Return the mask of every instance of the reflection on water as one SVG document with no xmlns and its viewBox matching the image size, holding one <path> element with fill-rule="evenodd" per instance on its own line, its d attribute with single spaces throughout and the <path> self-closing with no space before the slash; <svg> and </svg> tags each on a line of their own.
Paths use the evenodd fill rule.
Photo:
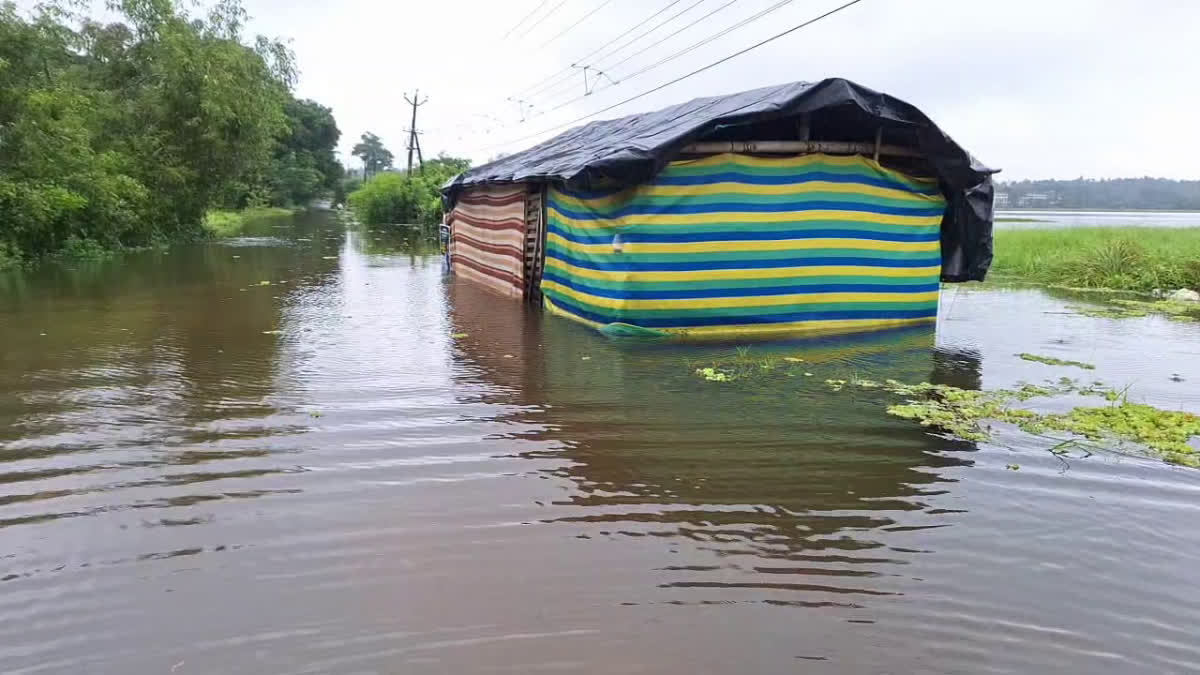
<svg viewBox="0 0 1200 675">
<path fill-rule="evenodd" d="M 1156 405 L 1200 410 L 1197 329 L 1153 318 L 1115 321 L 1062 314 L 1063 302 L 1032 291 L 947 290 L 937 328 L 754 345 L 750 354 L 802 359 L 798 372 L 717 384 L 694 376 L 695 365 L 731 357 L 737 346 L 615 341 L 444 277 L 441 262 L 419 230 L 345 230 L 319 212 L 247 238 L 0 278 L 0 660 L 6 672 L 655 672 L 1179 672 L 1200 669 L 1200 648 L 1192 633 L 1200 608 L 1194 577 L 1199 547 L 1200 473 L 1115 455 L 1063 460 L 1045 451 L 1053 443 L 1003 429 L 990 445 L 953 442 L 882 413 L 886 401 L 868 392 L 828 392 L 822 379 L 852 375 L 990 388 L 1076 373 L 1015 358 L 1022 350 L 1097 363 L 1096 376 Z"/>
</svg>

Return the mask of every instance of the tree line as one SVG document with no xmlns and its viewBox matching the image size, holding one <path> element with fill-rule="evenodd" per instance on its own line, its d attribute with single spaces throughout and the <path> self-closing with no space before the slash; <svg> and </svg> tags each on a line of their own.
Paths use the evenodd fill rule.
<svg viewBox="0 0 1200 675">
<path fill-rule="evenodd" d="M 297 77 L 294 55 L 285 44 L 259 36 L 251 39 L 243 35 L 247 16 L 238 0 L 220 0 L 200 16 L 190 13 L 177 0 L 116 0 L 108 5 L 118 20 L 104 23 L 73 11 L 74 3 L 44 4 L 24 15 L 10 2 L 0 3 L 0 260 L 30 258 L 77 249 L 131 247 L 204 236 L 203 219 L 210 208 L 304 204 L 335 187 L 343 172 L 333 153 L 340 134 L 330 108 L 291 95 Z"/>
<path fill-rule="evenodd" d="M 1026 180 L 1010 182 L 997 182 L 996 193 L 1007 193 L 1009 206 L 1034 204 L 1045 207 L 1091 209 L 1145 209 L 1200 210 L 1200 180 L 1178 180 L 1145 177 L 1141 178 L 1053 180 Z M 1031 194 L 1044 196 L 1030 199 Z"/>
</svg>

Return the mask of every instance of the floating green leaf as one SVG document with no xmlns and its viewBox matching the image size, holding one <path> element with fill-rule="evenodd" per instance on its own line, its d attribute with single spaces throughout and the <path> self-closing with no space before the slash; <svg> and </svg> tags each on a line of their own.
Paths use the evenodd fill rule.
<svg viewBox="0 0 1200 675">
<path fill-rule="evenodd" d="M 1076 361 L 1060 359 L 1053 357 L 1044 356 L 1028 353 L 1021 353 L 1016 355 L 1023 360 L 1058 366 L 1070 366 L 1077 367 L 1088 370 L 1094 370 L 1095 366 L 1087 363 Z"/>
</svg>

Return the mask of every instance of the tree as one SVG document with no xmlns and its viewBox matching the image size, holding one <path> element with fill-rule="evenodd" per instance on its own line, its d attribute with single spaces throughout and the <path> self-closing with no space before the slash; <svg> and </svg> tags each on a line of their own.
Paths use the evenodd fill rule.
<svg viewBox="0 0 1200 675">
<path fill-rule="evenodd" d="M 273 204 L 281 206 L 303 205 L 334 191 L 343 174 L 343 168 L 335 157 L 334 150 L 341 135 L 330 109 L 314 101 L 290 99 L 284 106 L 289 131 L 279 140 L 269 173 L 270 199 Z"/>
<path fill-rule="evenodd" d="M 361 135 L 361 141 L 352 149 L 352 155 L 360 158 L 364 165 L 364 179 L 368 179 L 383 170 L 392 167 L 394 157 L 392 153 L 386 149 L 379 137 L 372 133 L 368 132 Z"/>
<path fill-rule="evenodd" d="M 105 24 L 71 13 L 74 3 L 52 1 L 23 16 L 11 2 L 0 1 L 0 255 L 37 256 L 74 248 L 136 246 L 169 239 L 201 236 L 206 210 L 224 203 L 274 200 L 299 203 L 335 186 L 342 172 L 332 152 L 340 136 L 330 110 L 312 101 L 296 101 L 290 93 L 296 74 L 293 55 L 284 44 L 261 37 L 250 40 L 241 35 L 247 16 L 237 0 L 218 0 L 203 17 L 191 15 L 178 0 L 114 0 L 108 4 L 118 21 Z"/>
</svg>

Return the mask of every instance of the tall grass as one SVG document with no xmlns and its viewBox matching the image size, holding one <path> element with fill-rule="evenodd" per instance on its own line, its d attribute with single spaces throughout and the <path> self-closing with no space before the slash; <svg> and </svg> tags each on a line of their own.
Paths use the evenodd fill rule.
<svg viewBox="0 0 1200 675">
<path fill-rule="evenodd" d="M 1106 288 L 1147 292 L 1156 289 L 1200 288 L 1200 228 L 1105 227 L 1099 228 L 1013 229 L 998 230 L 995 234 L 995 257 L 992 267 L 993 276 L 1000 280 L 1012 279 L 1085 288 Z"/>
<path fill-rule="evenodd" d="M 205 229 L 213 236 L 219 238 L 235 237 L 241 235 L 249 223 L 278 218 L 290 215 L 294 212 L 290 209 L 278 207 L 255 207 L 237 211 L 227 210 L 212 210 L 207 213 L 203 224 Z"/>
</svg>

